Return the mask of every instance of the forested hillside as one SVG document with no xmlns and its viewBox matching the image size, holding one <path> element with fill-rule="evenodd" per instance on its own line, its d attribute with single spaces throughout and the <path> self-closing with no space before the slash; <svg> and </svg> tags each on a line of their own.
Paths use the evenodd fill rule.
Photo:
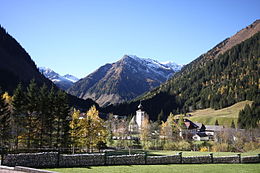
<svg viewBox="0 0 260 173">
<path fill-rule="evenodd" d="M 54 85 L 54 89 L 57 91 L 58 89 L 49 79 L 45 78 L 39 71 L 36 66 L 34 61 L 32 60 L 30 56 L 22 46 L 0 25 L 0 62 L 1 60 L 0 67 L 0 86 L 3 91 L 7 91 L 10 94 L 12 94 L 14 90 L 20 82 L 24 86 L 23 89 L 27 87 L 32 79 L 34 79 L 36 83 L 41 87 L 44 83 L 50 89 Z M 94 104 L 98 106 L 95 102 L 90 99 L 83 100 L 71 95 L 68 95 L 70 105 L 87 110 Z"/>
<path fill-rule="evenodd" d="M 197 109 L 206 108 L 210 107 L 216 109 L 223 108 L 243 100 L 259 100 L 260 94 L 259 94 L 260 58 L 260 32 L 259 32 L 249 39 L 235 46 L 222 54 L 219 54 L 217 58 L 210 59 L 207 61 L 203 61 L 204 65 L 201 65 L 201 56 L 196 61 L 197 67 L 195 67 L 193 62 L 185 67 L 170 80 L 161 86 L 130 103 L 121 104 L 115 107 L 108 107 L 104 110 L 107 112 L 113 112 L 117 114 L 124 114 L 123 110 L 128 110 L 125 114 L 133 114 L 139 101 L 142 100 L 142 102 L 151 119 L 155 120 L 159 118 L 165 119 L 170 112 L 177 113 L 183 113 Z"/>
</svg>

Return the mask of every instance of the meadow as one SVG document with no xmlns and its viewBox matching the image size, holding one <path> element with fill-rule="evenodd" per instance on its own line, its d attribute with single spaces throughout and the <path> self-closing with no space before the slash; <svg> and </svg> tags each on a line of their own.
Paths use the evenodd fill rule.
<svg viewBox="0 0 260 173">
<path fill-rule="evenodd" d="M 239 111 L 243 109 L 247 103 L 248 104 L 251 105 L 252 103 L 252 101 L 242 101 L 240 102 L 235 104 L 229 107 L 217 110 L 210 108 L 198 110 L 188 113 L 192 115 L 189 119 L 194 122 L 197 122 L 202 123 L 205 125 L 215 125 L 216 120 L 218 120 L 219 125 L 223 125 L 226 127 L 230 127 L 233 120 L 236 125 L 238 119 Z"/>
<path fill-rule="evenodd" d="M 229 173 L 259 173 L 260 171 L 260 164 L 192 164 L 180 165 L 176 164 L 172 165 L 140 165 L 118 166 L 97 166 L 81 168 L 67 168 L 49 169 L 47 170 L 63 173 L 81 173 L 85 172 L 98 173 L 133 173 L 131 172 L 138 173 L 178 173 L 182 172 L 197 173 L 211 173 L 209 172 L 218 173 L 224 173 L 222 172 Z"/>
<path fill-rule="evenodd" d="M 224 172 L 231 173 L 260 173 L 260 164 L 169 164 L 167 165 L 136 165 L 114 166 L 94 166 L 78 168 L 60 168 L 48 169 L 49 171 L 53 171 L 63 173 L 81 173 L 85 172 L 98 173 L 133 173 L 131 172 L 137 173 L 141 172 L 142 173 L 176 173 L 183 172 L 196 173 L 198 172 L 203 173 L 207 173 L 211 172 L 216 173 L 220 173 Z M 152 150 L 147 151 L 147 155 L 174 155 L 179 153 L 181 151 L 166 151 L 158 150 L 156 151 Z M 183 156 L 199 156 L 208 155 L 213 152 L 182 151 Z M 239 153 L 229 152 L 214 152 L 213 155 L 216 156 L 229 156 L 236 155 Z M 253 151 L 249 152 L 241 153 L 242 156 L 250 156 L 260 154 L 260 149 Z M 112 154 L 125 154 L 129 151 L 123 150 L 116 153 L 109 153 Z M 143 153 L 146 151 L 141 150 L 132 151 L 132 154 Z"/>
</svg>

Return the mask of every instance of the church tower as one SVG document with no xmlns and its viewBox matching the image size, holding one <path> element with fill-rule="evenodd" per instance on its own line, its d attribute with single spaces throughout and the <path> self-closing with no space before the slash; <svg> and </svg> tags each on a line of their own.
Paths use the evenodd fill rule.
<svg viewBox="0 0 260 173">
<path fill-rule="evenodd" d="M 138 110 L 136 112 L 136 122 L 138 126 L 138 129 L 141 130 L 143 120 L 144 120 L 145 115 L 145 111 L 143 111 L 143 107 L 141 103 L 141 101 L 138 107 Z"/>
</svg>

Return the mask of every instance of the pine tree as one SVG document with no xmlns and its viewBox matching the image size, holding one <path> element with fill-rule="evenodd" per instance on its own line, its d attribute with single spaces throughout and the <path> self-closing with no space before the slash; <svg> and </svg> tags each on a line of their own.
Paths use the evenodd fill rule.
<svg viewBox="0 0 260 173">
<path fill-rule="evenodd" d="M 1 90 L 0 88 L 0 147 L 7 148 L 5 147 L 9 147 L 9 141 L 11 138 L 11 119 L 10 112 L 9 112 L 7 103 L 6 103 Z"/>
<path fill-rule="evenodd" d="M 244 109 L 239 112 L 238 123 L 239 127 L 245 129 L 250 129 L 259 127 L 260 115 L 260 103 L 259 105 L 257 100 L 256 102 L 253 102 L 251 107 L 247 104 Z"/>
<path fill-rule="evenodd" d="M 12 105 L 13 111 L 12 115 L 14 124 L 14 131 L 15 145 L 18 150 L 19 142 L 19 136 L 21 137 L 23 134 L 23 130 L 22 130 L 25 125 L 25 120 L 26 112 L 25 107 L 27 103 L 26 101 L 26 97 L 24 92 L 23 92 L 21 83 L 20 83 L 15 90 L 12 99 Z M 24 142 L 22 141 L 21 141 L 22 143 Z"/>
<path fill-rule="evenodd" d="M 56 95 L 55 104 L 56 109 L 55 112 L 56 118 L 55 116 L 55 121 L 56 139 L 56 147 L 61 147 L 66 148 L 68 147 L 70 143 L 69 139 L 70 139 L 69 133 L 70 129 L 69 125 L 70 119 L 69 113 L 69 109 L 67 97 L 67 94 L 61 90 L 59 90 Z"/>
<path fill-rule="evenodd" d="M 39 144 L 39 139 L 35 138 L 37 137 L 37 134 L 36 127 L 39 126 L 39 115 L 37 114 L 38 106 L 38 89 L 34 79 L 32 81 L 31 79 L 29 86 L 27 87 L 27 91 L 26 95 L 27 103 L 26 108 L 27 114 L 25 118 L 26 118 L 26 125 L 25 127 L 26 131 L 25 135 L 27 142 L 27 148 L 33 147 L 37 147 Z"/>
<path fill-rule="evenodd" d="M 56 95 L 54 87 L 52 85 L 52 87 L 48 94 L 48 113 L 46 119 L 47 130 L 46 132 L 48 136 L 48 145 L 49 147 L 53 147 L 54 141 L 55 124 L 54 121 L 55 123 L 56 111 L 56 105 L 55 107 L 56 101 Z"/>
<path fill-rule="evenodd" d="M 217 119 L 215 122 L 216 127 L 217 126 L 219 126 L 219 123 Z"/>
<path fill-rule="evenodd" d="M 49 125 L 48 116 L 49 102 L 48 93 L 48 89 L 46 85 L 45 84 L 40 88 L 39 92 L 38 101 L 38 111 L 37 111 L 39 115 L 39 127 L 38 125 L 37 130 L 38 128 L 37 133 L 38 131 L 37 135 L 39 139 L 39 147 L 47 146 L 48 138 L 47 129 Z"/>
</svg>

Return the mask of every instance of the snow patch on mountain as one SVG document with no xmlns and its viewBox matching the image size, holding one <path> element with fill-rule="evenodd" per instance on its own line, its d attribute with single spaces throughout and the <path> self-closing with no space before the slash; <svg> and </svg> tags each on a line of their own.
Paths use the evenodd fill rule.
<svg viewBox="0 0 260 173">
<path fill-rule="evenodd" d="M 78 81 L 79 79 L 76 77 L 72 75 L 68 74 L 67 74 L 63 76 L 62 76 L 51 69 L 49 68 L 43 67 L 39 67 L 39 70 L 45 77 L 49 79 L 54 83 L 60 88 L 65 90 L 72 86 L 73 84 L 74 83 Z"/>
<path fill-rule="evenodd" d="M 70 81 L 74 83 L 78 81 L 79 79 L 76 77 L 72 75 L 68 74 L 64 75 L 63 77 Z"/>
<path fill-rule="evenodd" d="M 166 77 L 167 79 L 172 76 L 173 73 L 180 71 L 183 66 L 184 65 L 179 65 L 173 62 L 168 61 L 166 62 L 160 62 L 156 60 L 149 58 L 140 58 L 135 55 L 125 55 L 123 59 L 127 58 L 131 58 L 141 64 L 142 64 L 148 68 L 146 70 L 147 72 L 152 71 L 153 73 L 157 73 L 159 75 Z M 166 75 L 165 70 L 167 71 L 171 71 L 173 72 L 169 74 L 168 72 Z M 139 72 L 142 69 L 138 69 Z"/>
</svg>

